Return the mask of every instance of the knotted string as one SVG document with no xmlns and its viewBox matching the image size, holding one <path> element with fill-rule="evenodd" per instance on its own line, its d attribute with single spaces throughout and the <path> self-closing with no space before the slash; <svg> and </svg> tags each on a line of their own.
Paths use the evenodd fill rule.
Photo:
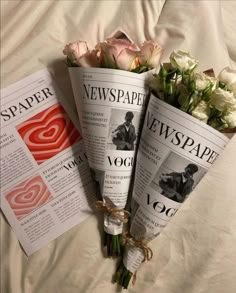
<svg viewBox="0 0 236 293">
<path fill-rule="evenodd" d="M 151 248 L 147 246 L 147 242 L 143 240 L 138 240 L 134 239 L 131 235 L 128 234 L 128 232 L 125 232 L 123 235 L 123 240 L 124 244 L 128 244 L 132 246 L 137 247 L 142 250 L 144 257 L 143 262 L 151 260 L 153 256 L 153 252 Z"/>
<path fill-rule="evenodd" d="M 134 247 L 136 247 L 142 250 L 144 257 L 143 261 L 141 262 L 149 261 L 151 260 L 153 256 L 153 252 L 151 248 L 147 246 L 147 242 L 143 240 L 138 240 L 134 239 L 131 235 L 128 234 L 128 232 L 125 232 L 123 235 L 123 242 L 124 244 L 128 244 Z M 136 271 L 133 276 L 132 280 L 132 284 L 134 285 L 136 281 L 137 275 L 137 271 Z"/>
<path fill-rule="evenodd" d="M 129 212 L 124 209 L 120 209 L 115 207 L 113 207 L 106 202 L 101 201 L 97 201 L 96 204 L 96 208 L 101 211 L 102 211 L 106 214 L 110 215 L 117 219 L 121 222 L 125 224 L 126 223 L 127 223 L 130 216 L 130 212 Z"/>
</svg>

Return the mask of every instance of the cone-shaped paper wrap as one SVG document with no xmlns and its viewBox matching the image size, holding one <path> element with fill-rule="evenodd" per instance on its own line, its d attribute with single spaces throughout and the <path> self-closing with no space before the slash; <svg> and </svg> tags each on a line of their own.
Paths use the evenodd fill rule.
<svg viewBox="0 0 236 293">
<path fill-rule="evenodd" d="M 84 139 L 88 160 L 96 181 L 99 183 L 101 194 L 104 202 L 111 208 L 116 208 L 123 209 L 126 204 L 134 161 L 135 152 L 137 145 L 142 124 L 148 91 L 145 85 L 146 74 L 138 74 L 125 71 L 108 69 L 94 68 L 74 68 L 69 69 L 73 90 L 82 130 L 82 134 Z M 104 229 L 106 233 L 113 235 L 117 235 L 122 233 L 123 223 L 118 219 L 106 213 L 104 219 Z"/>
<path fill-rule="evenodd" d="M 200 121 L 160 100 L 153 95 L 151 95 L 146 113 L 138 150 L 133 192 L 132 197 L 132 211 L 130 233 L 131 237 L 136 240 L 141 240 L 145 244 L 156 237 L 174 216 L 182 204 L 190 194 L 217 158 L 228 142 L 228 138 L 216 130 Z M 144 250 L 140 247 L 128 245 L 126 247 L 125 255 L 123 259 L 123 271 L 134 273 L 144 259 Z"/>
</svg>

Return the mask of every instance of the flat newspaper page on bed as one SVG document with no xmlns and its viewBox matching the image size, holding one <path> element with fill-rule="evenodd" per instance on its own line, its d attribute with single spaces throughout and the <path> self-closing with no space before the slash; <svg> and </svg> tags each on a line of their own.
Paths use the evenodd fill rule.
<svg viewBox="0 0 236 293">
<path fill-rule="evenodd" d="M 27 255 L 31 254 L 72 227 L 84 220 L 89 215 L 91 198 L 95 193 L 92 180 L 77 119 L 63 99 L 57 87 L 47 70 L 33 74 L 1 91 L 1 139 L 0 143 L 1 153 L 1 208 L 12 228 L 15 232 Z"/>
</svg>

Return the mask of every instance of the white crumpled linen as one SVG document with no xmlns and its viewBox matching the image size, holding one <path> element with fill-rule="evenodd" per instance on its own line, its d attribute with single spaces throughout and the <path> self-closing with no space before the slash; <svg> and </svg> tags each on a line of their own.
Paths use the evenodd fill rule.
<svg viewBox="0 0 236 293">
<path fill-rule="evenodd" d="M 128 1 L 124 0 L 98 1 L 18 1 L 6 0 L 1 2 L 1 62 L 2 88 L 40 69 L 47 67 L 54 75 L 65 96 L 74 105 L 69 76 L 62 51 L 66 43 L 78 40 L 86 40 L 91 47 L 120 29 L 124 31 L 139 45 L 146 39 L 158 40 L 166 49 L 162 61 L 166 61 L 171 52 L 178 49 L 189 51 L 200 61 L 199 68 L 203 70 L 213 67 L 217 75 L 225 65 L 236 68 L 236 42 L 235 19 L 236 1 L 190 1 L 178 0 Z M 135 286 L 130 285 L 127 292 L 164 293 L 236 293 L 236 137 L 234 137 L 211 169 L 163 232 L 150 245 L 154 253 L 152 260 L 142 265 L 138 273 Z M 1 293 L 108 293 L 117 292 L 117 286 L 111 283 L 112 276 L 116 268 L 117 260 L 104 258 L 101 241 L 103 220 L 102 215 L 96 214 L 50 243 L 30 257 L 26 257 L 5 218 L 1 214 Z"/>
</svg>

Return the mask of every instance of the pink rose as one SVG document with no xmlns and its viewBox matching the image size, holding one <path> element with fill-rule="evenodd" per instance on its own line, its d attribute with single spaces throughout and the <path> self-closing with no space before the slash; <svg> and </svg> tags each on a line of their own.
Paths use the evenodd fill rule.
<svg viewBox="0 0 236 293">
<path fill-rule="evenodd" d="M 64 49 L 63 52 L 70 60 L 73 63 L 79 66 L 84 67 L 100 67 L 100 59 L 98 55 L 98 51 L 94 50 L 90 51 L 88 48 L 87 43 L 83 41 L 77 41 L 79 42 L 71 43 L 67 44 Z"/>
<path fill-rule="evenodd" d="M 77 41 L 79 42 L 70 43 L 66 45 L 63 51 L 63 54 L 67 56 L 70 60 L 72 62 L 78 63 L 77 62 L 81 56 L 88 52 L 88 47 L 86 42 L 82 41 Z"/>
<path fill-rule="evenodd" d="M 130 71 L 134 69 L 139 66 L 139 58 L 138 60 L 139 51 L 135 51 L 130 49 L 123 49 L 118 56 L 116 62 L 117 60 L 117 65 L 119 69 Z"/>
<path fill-rule="evenodd" d="M 77 62 L 79 66 L 84 67 L 100 67 L 101 65 L 101 60 L 99 56 L 99 52 L 96 50 L 94 50 L 90 51 L 89 49 L 89 51 L 80 57 Z"/>
<path fill-rule="evenodd" d="M 142 46 L 141 49 L 140 58 L 139 56 L 139 61 L 141 65 L 145 65 L 149 67 L 154 68 L 158 67 L 160 63 L 160 59 L 162 55 L 163 51 L 163 48 L 159 45 L 158 44 L 151 41 L 145 41 Z"/>
<path fill-rule="evenodd" d="M 124 39 L 120 39 L 110 38 L 105 41 L 106 42 L 100 43 L 95 47 L 101 52 L 101 61 L 102 67 L 111 68 L 116 68 L 124 70 L 131 70 L 136 67 L 137 67 L 138 63 L 138 59 L 137 57 L 139 53 L 139 48 L 133 43 L 128 40 Z"/>
</svg>

